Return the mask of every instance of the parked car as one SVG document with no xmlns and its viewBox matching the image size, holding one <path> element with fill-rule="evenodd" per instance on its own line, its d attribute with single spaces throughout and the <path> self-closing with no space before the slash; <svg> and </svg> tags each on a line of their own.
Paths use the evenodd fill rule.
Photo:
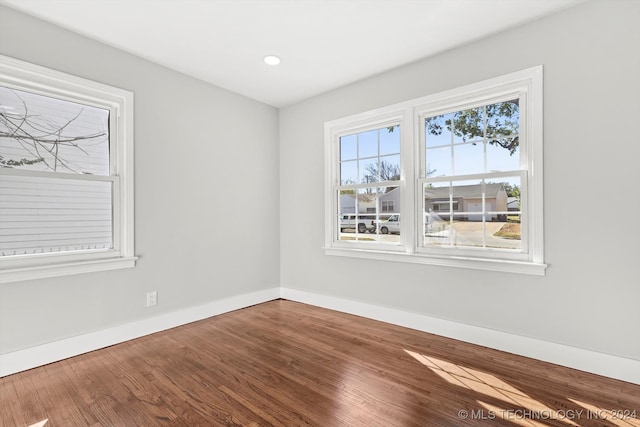
<svg viewBox="0 0 640 427">
<path fill-rule="evenodd" d="M 375 231 L 375 221 L 369 216 L 358 215 L 352 214 L 344 214 L 339 216 L 340 226 L 340 231 L 342 232 L 349 229 L 355 230 L 357 228 L 358 233 L 364 233 L 368 231 L 372 232 Z"/>
<path fill-rule="evenodd" d="M 400 214 L 395 214 L 390 216 L 387 220 L 381 221 L 378 222 L 377 226 L 381 234 L 389 234 L 391 233 L 396 234 L 400 233 Z M 425 215 L 425 233 L 431 232 L 432 228 L 432 223 L 429 215 Z"/>
<path fill-rule="evenodd" d="M 396 233 L 400 234 L 400 222 L 399 215 L 394 214 L 390 216 L 387 220 L 381 221 L 377 225 L 380 233 L 383 234 Z"/>
</svg>

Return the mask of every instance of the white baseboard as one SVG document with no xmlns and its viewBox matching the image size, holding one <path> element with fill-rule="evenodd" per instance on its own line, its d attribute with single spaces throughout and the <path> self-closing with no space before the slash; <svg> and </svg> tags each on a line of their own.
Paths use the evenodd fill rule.
<svg viewBox="0 0 640 427">
<path fill-rule="evenodd" d="M 515 354 L 540 360 L 640 385 L 640 361 L 559 344 L 499 331 L 397 310 L 334 297 L 327 296 L 286 288 L 280 288 L 281 298 L 339 311 L 422 331 Z"/>
<path fill-rule="evenodd" d="M 287 288 L 274 288 L 236 296 L 198 306 L 54 342 L 0 355 L 0 377 L 23 371 L 147 335 L 224 313 L 281 298 L 356 315 L 508 352 L 640 385 L 640 361 L 578 348 L 470 325 L 339 298 L 321 295 Z"/>
<path fill-rule="evenodd" d="M 98 331 L 13 352 L 0 355 L 0 377 L 26 370 L 68 358 L 133 339 L 224 313 L 269 301 L 279 298 L 280 288 L 276 287 L 266 290 L 235 296 L 194 307 Z"/>
</svg>

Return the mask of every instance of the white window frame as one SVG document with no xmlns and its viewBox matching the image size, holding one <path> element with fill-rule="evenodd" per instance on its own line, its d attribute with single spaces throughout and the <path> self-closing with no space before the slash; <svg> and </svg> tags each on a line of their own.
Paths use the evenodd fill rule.
<svg viewBox="0 0 640 427">
<path fill-rule="evenodd" d="M 543 66 L 537 66 L 462 87 L 419 98 L 325 123 L 325 254 L 342 256 L 517 273 L 544 276 L 547 266 L 544 262 L 543 215 Z M 436 248 L 426 247 L 422 244 L 424 201 L 422 190 L 425 169 L 424 118 L 446 112 L 456 111 L 516 97 L 520 98 L 520 172 L 523 196 L 521 202 L 524 228 L 522 232 L 522 251 L 518 253 L 502 250 L 463 248 Z M 366 242 L 355 244 L 337 240 L 336 221 L 337 209 L 335 188 L 339 181 L 339 137 L 353 130 L 378 127 L 390 118 L 401 123 L 401 179 L 399 212 L 402 216 L 400 240 L 401 244 L 393 247 L 375 242 Z M 499 178 L 499 173 L 491 178 Z"/>
<path fill-rule="evenodd" d="M 339 229 L 336 219 L 338 215 L 338 193 L 340 188 L 347 187 L 351 189 L 398 186 L 402 198 L 405 180 L 401 173 L 399 181 L 388 181 L 346 185 L 340 185 L 340 137 L 392 126 L 399 125 L 401 154 L 406 143 L 407 135 L 406 128 L 411 126 L 406 126 L 404 119 L 405 115 L 404 111 L 387 110 L 381 114 L 366 114 L 362 117 L 352 120 L 348 118 L 342 121 L 335 121 L 331 127 L 325 126 L 325 137 L 328 141 L 327 146 L 328 151 L 325 156 L 325 162 L 326 174 L 332 178 L 325 183 L 325 203 L 326 211 L 325 240 L 329 242 L 331 247 L 336 249 L 369 251 L 374 250 L 391 253 L 405 251 L 407 241 L 402 241 L 398 244 L 394 243 L 350 241 L 339 241 Z M 405 158 L 400 154 L 401 172 Z"/>
<path fill-rule="evenodd" d="M 28 171 L 15 168 L 0 168 L 0 175 L 12 175 L 105 181 L 112 183 L 112 207 L 113 249 L 105 250 L 64 252 L 49 254 L 25 255 L 13 257 L 0 257 L 0 283 L 5 283 L 42 278 L 134 267 L 137 259 L 134 254 L 134 230 L 133 135 L 133 93 L 125 90 L 60 72 L 5 56 L 0 55 L 0 85 L 91 106 L 109 110 L 110 148 L 110 176 L 79 176 L 50 172 Z"/>
</svg>

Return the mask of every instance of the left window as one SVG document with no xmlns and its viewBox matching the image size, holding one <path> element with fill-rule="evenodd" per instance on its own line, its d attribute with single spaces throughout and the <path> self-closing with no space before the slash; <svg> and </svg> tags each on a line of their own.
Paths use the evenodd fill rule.
<svg viewBox="0 0 640 427">
<path fill-rule="evenodd" d="M 0 283 L 129 267 L 135 266 L 133 234 L 133 93 L 0 55 Z"/>
</svg>

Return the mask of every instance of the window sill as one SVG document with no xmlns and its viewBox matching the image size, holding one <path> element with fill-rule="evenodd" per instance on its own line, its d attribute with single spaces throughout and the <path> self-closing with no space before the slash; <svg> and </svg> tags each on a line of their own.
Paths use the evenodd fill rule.
<svg viewBox="0 0 640 427">
<path fill-rule="evenodd" d="M 402 253 L 375 250 L 353 249 L 345 249 L 325 247 L 324 249 L 325 255 L 339 256 L 397 262 L 404 262 L 439 266 L 463 268 L 490 271 L 514 273 L 539 276 L 544 276 L 548 264 L 537 263 L 525 261 L 516 261 L 496 259 L 478 258 L 455 256 L 440 257 L 431 255 Z"/>
<path fill-rule="evenodd" d="M 120 257 L 118 258 L 113 258 L 83 261 L 67 262 L 38 266 L 20 267 L 0 270 L 0 284 L 37 279 L 64 276 L 84 273 L 104 271 L 134 267 L 138 257 Z"/>
</svg>

